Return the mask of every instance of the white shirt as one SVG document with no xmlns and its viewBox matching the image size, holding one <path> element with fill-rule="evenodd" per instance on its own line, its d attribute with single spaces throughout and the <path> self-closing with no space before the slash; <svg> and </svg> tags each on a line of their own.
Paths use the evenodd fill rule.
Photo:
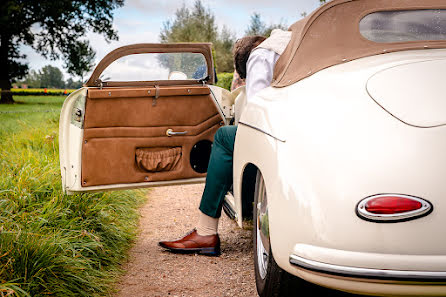
<svg viewBox="0 0 446 297">
<path fill-rule="evenodd" d="M 280 55 L 275 52 L 274 51 L 262 48 L 257 48 L 252 51 L 248 59 L 247 64 L 246 87 L 246 92 L 247 102 L 251 101 L 253 96 L 259 91 L 271 85 L 273 75 L 274 67 Z"/>
</svg>

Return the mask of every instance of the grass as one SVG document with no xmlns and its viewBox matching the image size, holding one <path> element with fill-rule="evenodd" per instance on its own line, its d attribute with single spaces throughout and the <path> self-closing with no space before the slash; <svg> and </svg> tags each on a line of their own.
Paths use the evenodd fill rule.
<svg viewBox="0 0 446 297">
<path fill-rule="evenodd" d="M 0 139 L 7 137 L 6 135 L 20 130 L 27 129 L 31 126 L 37 125 L 43 122 L 52 121 L 57 124 L 61 106 L 65 98 L 64 96 L 14 96 L 15 104 L 10 104 L 0 105 Z"/>
<path fill-rule="evenodd" d="M 138 219 L 137 208 L 144 200 L 145 191 L 128 191 L 87 194 L 68 196 L 62 193 L 58 156 L 58 125 L 59 113 L 64 97 L 46 97 L 16 97 L 17 105 L 0 105 L 0 215 L 0 295 L 18 296 L 104 296 L 110 292 L 110 286 L 118 273 L 120 264 L 125 257 L 126 251 L 135 235 L 135 227 Z"/>
</svg>

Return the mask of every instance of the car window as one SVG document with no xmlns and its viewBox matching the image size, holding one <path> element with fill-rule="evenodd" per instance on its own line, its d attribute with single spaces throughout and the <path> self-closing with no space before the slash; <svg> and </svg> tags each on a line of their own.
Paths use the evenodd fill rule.
<svg viewBox="0 0 446 297">
<path fill-rule="evenodd" d="M 360 33 L 366 38 L 372 41 L 382 43 L 388 43 L 427 40 L 446 40 L 446 9 L 436 9 L 434 10 L 415 10 L 393 11 L 384 11 L 372 13 L 365 16 L 360 22 Z"/>
<path fill-rule="evenodd" d="M 152 81 L 167 80 L 202 79 L 207 77 L 207 66 L 205 58 L 201 53 L 147 53 L 143 54 L 135 54 L 122 57 L 113 62 L 105 69 L 100 77 L 102 81 Z"/>
</svg>

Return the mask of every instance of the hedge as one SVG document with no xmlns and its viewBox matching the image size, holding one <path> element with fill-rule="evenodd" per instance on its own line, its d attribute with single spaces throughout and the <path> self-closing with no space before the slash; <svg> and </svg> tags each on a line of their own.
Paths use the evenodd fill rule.
<svg viewBox="0 0 446 297">
<path fill-rule="evenodd" d="M 36 88 L 22 89 L 16 88 L 12 88 L 11 91 L 13 95 L 20 95 L 24 96 L 31 95 L 53 95 L 51 96 L 58 95 L 68 95 L 72 92 L 76 90 L 74 89 L 54 89 Z"/>
<path fill-rule="evenodd" d="M 218 73 L 217 76 L 218 80 L 216 84 L 218 86 L 226 89 L 230 91 L 231 85 L 233 78 L 233 73 Z"/>
</svg>

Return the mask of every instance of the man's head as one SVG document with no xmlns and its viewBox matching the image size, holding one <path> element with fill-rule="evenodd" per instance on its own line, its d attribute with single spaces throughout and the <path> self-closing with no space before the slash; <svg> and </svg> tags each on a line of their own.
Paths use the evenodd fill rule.
<svg viewBox="0 0 446 297">
<path fill-rule="evenodd" d="M 260 43 L 264 41 L 266 38 L 262 36 L 246 36 L 236 41 L 234 45 L 233 50 L 235 66 L 237 72 L 242 79 L 246 79 L 246 65 L 250 54 L 253 49 L 257 47 Z"/>
</svg>

